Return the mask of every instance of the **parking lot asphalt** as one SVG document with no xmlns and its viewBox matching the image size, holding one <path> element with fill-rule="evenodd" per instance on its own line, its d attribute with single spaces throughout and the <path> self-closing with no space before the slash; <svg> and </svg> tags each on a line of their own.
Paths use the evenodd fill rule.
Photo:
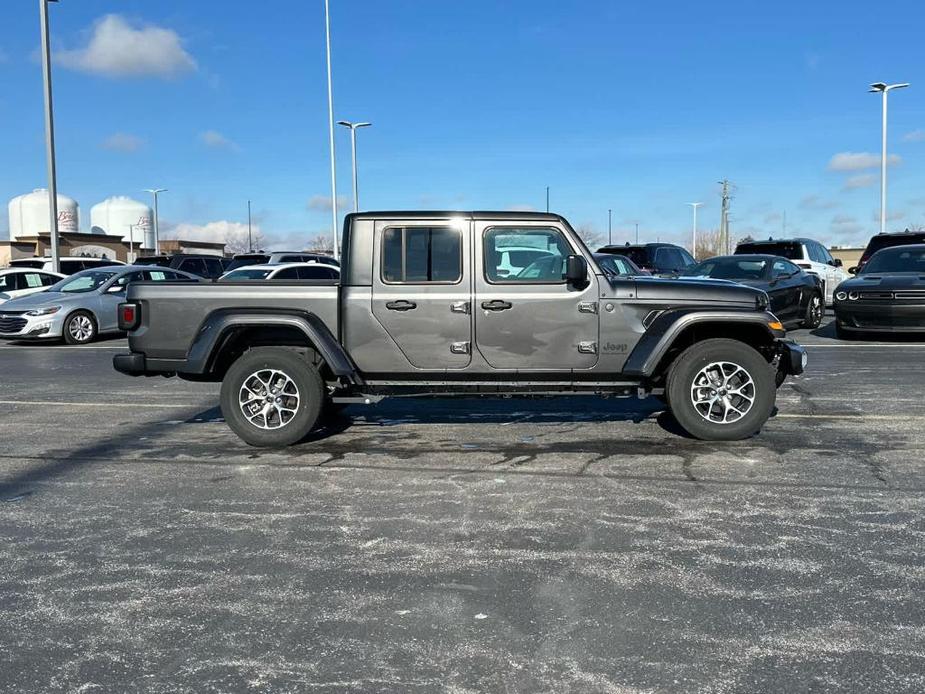
<svg viewBox="0 0 925 694">
<path fill-rule="evenodd" d="M 217 385 L 120 376 L 110 367 L 123 339 L 83 347 L 0 345 L 0 613 L 0 691 L 112 692 L 313 691 L 587 692 L 924 691 L 925 683 L 925 341 L 839 343 L 828 325 L 815 334 L 792 334 L 809 348 L 809 371 L 781 387 L 776 416 L 750 441 L 717 444 L 686 439 L 651 403 L 590 398 L 547 400 L 390 400 L 370 408 L 351 406 L 304 444 L 280 452 L 248 448 L 227 429 L 217 408 Z"/>
</svg>

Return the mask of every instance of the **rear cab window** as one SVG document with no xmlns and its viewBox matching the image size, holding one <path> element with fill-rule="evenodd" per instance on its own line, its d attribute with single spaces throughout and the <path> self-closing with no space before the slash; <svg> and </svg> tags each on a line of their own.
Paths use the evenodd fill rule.
<svg viewBox="0 0 925 694">
<path fill-rule="evenodd" d="M 453 227 L 388 227 L 382 233 L 382 281 L 387 284 L 407 284 L 432 283 L 455 284 L 462 279 L 462 233 Z"/>
</svg>

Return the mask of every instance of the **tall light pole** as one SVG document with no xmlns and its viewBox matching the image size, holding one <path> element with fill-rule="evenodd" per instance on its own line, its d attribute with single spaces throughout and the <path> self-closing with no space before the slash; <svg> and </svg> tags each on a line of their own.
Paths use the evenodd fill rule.
<svg viewBox="0 0 925 694">
<path fill-rule="evenodd" d="M 249 200 L 247 201 L 248 213 L 248 253 L 253 251 L 252 237 L 251 214 L 251 201 Z"/>
<path fill-rule="evenodd" d="M 48 9 L 47 2 L 57 2 L 57 0 L 39 0 L 42 38 L 42 58 L 44 89 L 46 146 L 48 178 L 50 241 L 52 260 L 52 268 L 55 272 L 59 272 L 59 248 L 56 173 L 53 110 Z"/>
<path fill-rule="evenodd" d="M 693 211 L 692 243 L 691 253 L 696 259 L 697 227 L 697 211 L 698 207 L 704 204 L 701 202 L 686 203 L 691 206 Z"/>
<path fill-rule="evenodd" d="M 358 184 L 357 154 L 356 145 L 356 132 L 359 128 L 371 126 L 372 124 L 368 122 L 362 122 L 354 123 L 344 120 L 342 120 L 337 123 L 350 129 L 351 133 L 352 165 L 352 177 L 354 208 L 354 212 L 359 212 Z"/>
<path fill-rule="evenodd" d="M 143 191 L 153 194 L 154 216 L 154 229 L 155 251 L 155 255 L 160 255 L 159 240 L 159 222 L 158 199 L 158 193 L 167 192 L 168 189 L 164 188 L 156 188 L 154 189 L 146 189 Z"/>
<path fill-rule="evenodd" d="M 901 83 L 888 85 L 881 82 L 870 84 L 871 89 L 869 91 L 873 93 L 880 92 L 882 95 L 882 142 L 881 165 L 881 197 L 880 220 L 880 233 L 885 233 L 886 229 L 886 216 L 887 166 L 887 112 L 888 94 L 891 90 L 910 86 L 909 83 Z"/>
<path fill-rule="evenodd" d="M 635 224 L 635 244 L 637 244 L 638 246 L 639 240 L 639 224 L 637 221 Z"/>
<path fill-rule="evenodd" d="M 612 245 L 612 209 L 608 209 L 608 245 Z"/>
<path fill-rule="evenodd" d="M 327 81 L 329 120 L 329 138 L 332 198 L 332 222 L 333 254 L 335 259 L 339 259 L 339 252 L 337 202 L 335 148 L 333 102 L 330 19 L 329 0 L 324 0 L 325 14 L 326 44 Z"/>
<path fill-rule="evenodd" d="M 128 224 L 129 230 L 130 231 L 129 238 L 129 254 L 128 258 L 129 264 L 133 264 L 135 259 L 134 254 L 134 229 L 139 225 L 133 224 Z"/>
<path fill-rule="evenodd" d="M 546 212 L 549 213 L 550 205 L 550 187 L 546 185 Z"/>
</svg>

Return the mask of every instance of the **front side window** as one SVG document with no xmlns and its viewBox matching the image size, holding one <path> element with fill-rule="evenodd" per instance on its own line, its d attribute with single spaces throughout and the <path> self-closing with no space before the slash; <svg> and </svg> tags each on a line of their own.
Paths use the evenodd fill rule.
<svg viewBox="0 0 925 694">
<path fill-rule="evenodd" d="M 530 227 L 523 228 L 511 227 L 496 227 L 485 231 L 483 247 L 485 276 L 490 283 L 561 283 L 565 281 L 566 259 L 572 250 L 562 233 L 558 229 Z"/>
<path fill-rule="evenodd" d="M 393 227 L 385 230 L 383 234 L 382 251 L 382 278 L 385 283 L 456 283 L 462 278 L 462 235 L 458 230 L 446 227 Z"/>
<path fill-rule="evenodd" d="M 796 266 L 781 260 L 779 260 L 774 262 L 772 270 L 772 278 L 777 279 L 790 276 L 797 270 Z"/>
</svg>

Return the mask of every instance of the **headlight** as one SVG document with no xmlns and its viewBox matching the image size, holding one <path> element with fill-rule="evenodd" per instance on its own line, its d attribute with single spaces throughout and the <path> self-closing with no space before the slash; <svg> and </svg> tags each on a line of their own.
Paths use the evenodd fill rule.
<svg viewBox="0 0 925 694">
<path fill-rule="evenodd" d="M 848 298 L 848 294 L 844 291 L 839 291 L 835 293 L 835 299 L 839 301 L 843 301 L 847 299 Z"/>
<path fill-rule="evenodd" d="M 34 317 L 39 316 L 50 315 L 58 312 L 61 308 L 61 306 L 52 306 L 49 307 L 27 311 L 24 315 Z"/>
<path fill-rule="evenodd" d="M 855 291 L 853 291 L 849 293 L 848 297 L 851 301 L 855 301 L 859 299 L 859 293 Z"/>
</svg>

